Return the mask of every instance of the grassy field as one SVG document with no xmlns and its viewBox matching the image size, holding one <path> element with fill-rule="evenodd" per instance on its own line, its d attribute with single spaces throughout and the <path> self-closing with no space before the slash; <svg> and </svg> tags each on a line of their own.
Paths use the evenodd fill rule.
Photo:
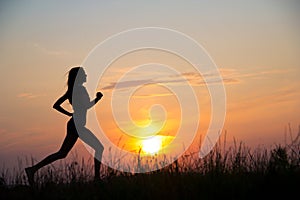
<svg viewBox="0 0 300 200">
<path fill-rule="evenodd" d="M 286 199 L 295 198 L 299 195 L 300 181 L 300 146 L 299 142 L 294 142 L 283 146 L 278 145 L 270 149 L 263 149 L 261 148 L 251 149 L 247 147 L 242 143 L 235 142 L 232 147 L 225 148 L 225 143 L 219 142 L 211 152 L 204 159 L 200 159 L 196 156 L 192 154 L 183 156 L 171 165 L 156 171 L 143 174 L 125 173 L 103 166 L 101 170 L 104 177 L 102 182 L 94 182 L 92 176 L 93 167 L 92 159 L 88 160 L 78 159 L 68 163 L 61 161 L 59 165 L 46 167 L 39 171 L 36 176 L 37 186 L 33 187 L 28 187 L 26 179 L 23 169 L 23 163 L 20 161 L 18 168 L 11 171 L 7 169 L 2 169 L 0 176 L 0 199 L 169 199 L 259 199 L 282 198 Z"/>
</svg>

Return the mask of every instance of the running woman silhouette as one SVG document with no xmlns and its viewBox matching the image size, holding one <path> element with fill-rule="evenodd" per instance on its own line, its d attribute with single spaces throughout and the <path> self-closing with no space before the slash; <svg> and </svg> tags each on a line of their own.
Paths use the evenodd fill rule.
<svg viewBox="0 0 300 200">
<path fill-rule="evenodd" d="M 48 156 L 41 161 L 35 165 L 31 167 L 25 168 L 25 170 L 29 184 L 32 185 L 34 184 L 34 174 L 41 168 L 59 159 L 65 158 L 72 148 L 76 142 L 79 137 L 84 142 L 90 146 L 95 150 L 94 159 L 94 168 L 95 180 L 100 180 L 100 170 L 102 155 L 104 148 L 103 146 L 93 133 L 85 127 L 86 123 L 86 118 L 87 110 L 93 106 L 101 99 L 103 95 L 101 92 L 97 92 L 95 100 L 90 101 L 90 99 L 86 89 L 83 84 L 86 80 L 87 75 L 82 67 L 74 67 L 69 71 L 67 84 L 68 88 L 65 94 L 63 95 L 54 103 L 53 108 L 62 113 L 66 115 L 71 117 L 67 124 L 67 133 L 62 145 L 58 151 Z M 67 100 L 69 101 L 73 108 L 73 113 L 67 111 L 60 105 Z M 75 125 L 74 120 L 76 120 L 76 128 Z"/>
</svg>

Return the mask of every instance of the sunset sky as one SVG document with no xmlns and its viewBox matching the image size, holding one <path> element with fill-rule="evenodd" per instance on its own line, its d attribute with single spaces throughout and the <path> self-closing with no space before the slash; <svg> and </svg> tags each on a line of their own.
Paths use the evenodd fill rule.
<svg viewBox="0 0 300 200">
<path fill-rule="evenodd" d="M 234 138 L 253 147 L 260 145 L 268 146 L 284 142 L 286 131 L 290 142 L 289 130 L 285 131 L 290 122 L 293 138 L 297 135 L 300 118 L 300 56 L 300 2 L 296 0 L 210 1 L 185 1 L 170 0 L 166 1 L 78 1 L 0 1 L 0 22 L 1 30 L 0 39 L 1 93 L 0 120 L 0 167 L 14 163 L 18 157 L 23 158 L 33 156 L 37 161 L 59 148 L 65 135 L 67 117 L 55 111 L 51 106 L 66 90 L 67 71 L 73 66 L 80 65 L 95 46 L 110 36 L 129 29 L 140 27 L 162 27 L 176 30 L 190 36 L 205 48 L 219 69 L 224 81 L 227 99 L 226 116 L 223 133 L 226 129 L 229 142 Z M 160 62 L 182 70 L 185 77 L 192 83 L 201 82 L 201 76 L 194 76 L 192 69 L 188 70 L 188 63 L 173 55 L 164 52 L 146 50 L 138 52 L 134 52 L 120 58 L 113 63 L 112 71 L 107 71 L 98 88 L 104 93 L 104 99 L 95 107 L 99 121 L 107 132 L 112 131 L 108 136 L 117 144 L 121 135 L 109 113 L 111 95 L 114 84 L 129 67 L 151 62 Z M 178 109 L 176 98 L 165 88 L 153 85 L 148 85 L 136 92 L 130 101 L 132 117 L 139 125 L 147 124 L 149 107 L 155 103 L 161 103 L 168 112 L 168 117 L 160 135 L 168 136 L 165 140 L 171 140 L 179 126 L 180 109 Z M 201 124 L 198 130 L 198 137 L 204 133 L 209 123 L 210 108 L 208 91 L 203 84 L 193 84 L 201 109 Z M 72 151 L 85 152 L 85 149 L 79 141 Z M 128 150 L 136 150 L 133 144 L 129 144 Z M 148 79 L 137 75 L 137 80 Z M 70 105 L 63 105 L 69 110 Z M 164 81 L 174 81 L 170 79 Z"/>
</svg>

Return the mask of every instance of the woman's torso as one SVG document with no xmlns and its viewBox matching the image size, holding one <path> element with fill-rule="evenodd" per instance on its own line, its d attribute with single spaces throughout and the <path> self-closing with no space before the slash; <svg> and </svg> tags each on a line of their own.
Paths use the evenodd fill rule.
<svg viewBox="0 0 300 200">
<path fill-rule="evenodd" d="M 90 102 L 90 98 L 85 87 L 81 85 L 81 86 L 74 87 L 73 92 L 72 101 L 73 113 L 73 117 L 75 121 L 75 124 L 81 126 L 79 125 L 83 125 L 83 127 L 86 123 L 86 116 L 87 112 Z"/>
</svg>

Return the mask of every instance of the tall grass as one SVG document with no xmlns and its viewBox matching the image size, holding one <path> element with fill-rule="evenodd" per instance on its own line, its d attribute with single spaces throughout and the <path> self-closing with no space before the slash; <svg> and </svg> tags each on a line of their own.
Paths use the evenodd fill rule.
<svg viewBox="0 0 300 200">
<path fill-rule="evenodd" d="M 126 167 L 142 167 L 146 168 L 151 163 L 157 166 L 158 170 L 143 174 L 127 173 L 116 170 L 103 165 L 101 171 L 104 181 L 101 185 L 94 185 L 93 178 L 93 158 L 86 159 L 80 158 L 75 154 L 74 159 L 68 162 L 63 160 L 57 165 L 51 165 L 42 169 L 36 174 L 37 190 L 47 193 L 49 188 L 68 188 L 69 195 L 74 195 L 72 192 L 78 193 L 77 189 L 83 189 L 85 196 L 90 195 L 88 191 L 90 191 L 97 196 L 106 196 L 102 193 L 106 191 L 108 195 L 106 199 L 116 198 L 131 199 L 136 197 L 149 199 L 156 195 L 163 197 L 168 192 L 167 198 L 171 195 L 174 199 L 202 197 L 203 198 L 209 198 L 211 194 L 215 199 L 219 194 L 234 199 L 246 199 L 259 192 L 277 190 L 282 190 L 282 194 L 286 193 L 290 194 L 300 186 L 300 144 L 299 142 L 300 130 L 299 126 L 299 132 L 297 137 L 289 143 L 282 145 L 276 145 L 270 149 L 260 147 L 252 149 L 248 147 L 242 142 L 234 141 L 233 145 L 229 147 L 226 146 L 226 139 L 220 140 L 209 154 L 200 160 L 197 153 L 190 152 L 181 157 L 176 161 L 166 167 L 159 169 L 164 163 L 158 162 L 155 156 L 150 157 L 142 162 L 139 156 L 132 166 Z M 2 168 L 0 172 L 0 194 L 9 196 L 16 186 L 26 185 L 27 182 L 23 168 L 33 164 L 33 159 L 24 159 L 18 159 L 18 167 L 11 170 Z"/>
</svg>

